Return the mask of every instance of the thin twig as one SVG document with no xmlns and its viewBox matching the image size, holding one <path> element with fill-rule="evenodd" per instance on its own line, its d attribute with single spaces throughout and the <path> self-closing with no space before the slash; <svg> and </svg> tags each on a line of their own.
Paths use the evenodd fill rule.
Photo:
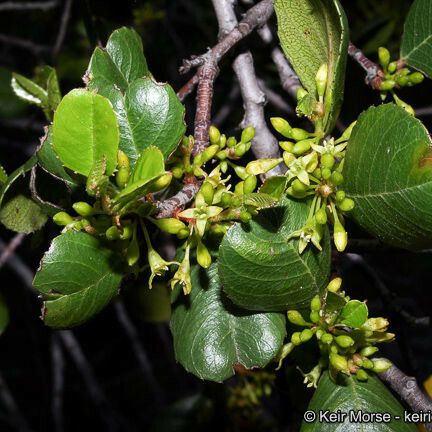
<svg viewBox="0 0 432 432">
<path fill-rule="evenodd" d="M 369 85 L 374 89 L 379 90 L 384 77 L 384 74 L 382 70 L 379 66 L 364 55 L 365 54 L 350 41 L 348 49 L 348 54 L 366 71 L 366 75 L 365 82 Z"/>
<path fill-rule="evenodd" d="M 379 374 L 380 379 L 389 385 L 414 412 L 419 412 L 428 413 L 432 412 L 432 400 L 426 396 L 419 386 L 415 378 L 406 375 L 393 364 L 387 371 Z M 432 423 L 426 423 L 425 426 L 428 431 L 432 431 Z"/>
<path fill-rule="evenodd" d="M 269 104 L 272 104 L 275 108 L 292 116 L 295 116 L 295 112 L 294 110 L 279 93 L 277 93 L 268 86 L 264 80 L 260 79 L 259 78 L 258 83 L 260 88 L 264 93 Z"/>
<path fill-rule="evenodd" d="M 26 236 L 26 234 L 22 233 L 17 233 L 12 239 L 6 247 L 5 247 L 0 255 L 0 269 L 1 269 L 10 257 L 14 254 L 15 250 L 19 247 Z"/>
<path fill-rule="evenodd" d="M 55 432 L 63 432 L 64 428 L 63 415 L 63 402 L 64 380 L 64 357 L 58 338 L 54 332 L 51 339 L 52 386 L 52 390 L 51 413 L 53 421 L 53 428 Z"/>
<path fill-rule="evenodd" d="M 66 33 L 70 17 L 72 2 L 74 0 L 65 0 L 65 4 L 63 10 L 62 17 L 61 15 L 60 25 L 55 44 L 53 48 L 52 53 L 53 58 L 57 57 L 61 49 Z"/>
<path fill-rule="evenodd" d="M 23 11 L 36 10 L 47 11 L 54 8 L 59 4 L 57 0 L 41 2 L 16 2 L 10 1 L 0 4 L 0 12 L 7 11 Z"/>
<path fill-rule="evenodd" d="M 418 117 L 431 116 L 432 114 L 432 106 L 428 106 L 426 107 L 416 108 L 415 111 L 416 116 Z"/>
<path fill-rule="evenodd" d="M 191 94 L 194 90 L 199 81 L 199 75 L 197 72 L 177 93 L 177 95 L 181 102 L 183 102 L 189 94 Z"/>
<path fill-rule="evenodd" d="M 122 301 L 117 301 L 114 306 L 118 319 L 126 333 L 131 343 L 132 348 L 149 385 L 152 390 L 156 403 L 161 404 L 164 402 L 165 398 L 163 390 L 156 378 L 156 375 L 146 352 L 141 342 L 137 331 L 127 312 L 127 311 Z"/>
</svg>

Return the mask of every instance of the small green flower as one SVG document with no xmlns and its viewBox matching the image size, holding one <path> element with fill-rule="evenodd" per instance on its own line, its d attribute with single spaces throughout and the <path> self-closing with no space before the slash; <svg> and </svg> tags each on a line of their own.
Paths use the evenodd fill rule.
<svg viewBox="0 0 432 432">
<path fill-rule="evenodd" d="M 185 295 L 189 295 L 192 289 L 192 285 L 190 273 L 190 243 L 186 247 L 185 254 L 184 258 L 173 277 L 170 282 L 171 290 L 175 288 L 178 283 L 181 286 Z"/>
</svg>

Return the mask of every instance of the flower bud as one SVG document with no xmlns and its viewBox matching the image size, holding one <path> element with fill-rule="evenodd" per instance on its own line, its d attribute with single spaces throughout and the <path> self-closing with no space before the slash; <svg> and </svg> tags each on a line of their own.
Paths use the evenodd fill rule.
<svg viewBox="0 0 432 432">
<path fill-rule="evenodd" d="M 200 165 L 204 164 L 213 158 L 219 150 L 219 146 L 215 144 L 213 145 L 211 145 L 204 150 L 201 154 L 201 163 Z M 194 163 L 195 165 L 195 160 Z"/>
<path fill-rule="evenodd" d="M 305 130 L 298 128 L 293 128 L 291 132 L 292 134 L 292 138 L 296 141 L 301 141 L 305 140 L 309 137 L 310 133 Z"/>
<path fill-rule="evenodd" d="M 249 175 L 257 175 L 265 173 L 271 170 L 280 164 L 283 160 L 282 158 L 276 158 L 274 159 L 261 159 L 253 161 L 248 163 L 246 167 L 246 170 Z"/>
<path fill-rule="evenodd" d="M 365 330 L 376 331 L 386 331 L 389 325 L 389 321 L 387 319 L 380 317 L 376 318 L 370 318 L 363 324 L 361 328 Z"/>
<path fill-rule="evenodd" d="M 171 183 L 172 179 L 173 176 L 171 172 L 167 172 L 149 184 L 149 192 L 154 192 L 159 191 L 166 188 Z"/>
<path fill-rule="evenodd" d="M 379 90 L 382 91 L 387 91 L 391 90 L 395 87 L 396 83 L 394 80 L 386 80 L 380 83 Z"/>
<path fill-rule="evenodd" d="M 105 233 L 106 238 L 111 241 L 116 240 L 120 238 L 120 234 L 118 229 L 117 226 L 112 226 L 108 228 Z"/>
<path fill-rule="evenodd" d="M 245 210 L 240 213 L 240 218 L 241 222 L 246 223 L 247 223 L 251 220 L 252 216 L 248 211 Z"/>
<path fill-rule="evenodd" d="M 299 101 L 309 94 L 303 87 L 299 87 L 297 91 L 296 97 L 297 95 L 297 101 Z"/>
<path fill-rule="evenodd" d="M 221 134 L 220 140 L 219 141 L 219 145 L 220 149 L 221 149 L 225 148 L 227 141 L 226 135 L 225 134 Z"/>
<path fill-rule="evenodd" d="M 322 177 L 324 180 L 328 180 L 331 176 L 332 173 L 330 169 L 326 168 L 322 168 L 321 171 Z"/>
<path fill-rule="evenodd" d="M 348 368 L 348 362 L 346 358 L 345 357 L 335 353 L 331 353 L 329 356 L 330 365 L 336 370 L 339 371 L 346 371 Z"/>
<path fill-rule="evenodd" d="M 300 326 L 307 326 L 309 325 L 304 319 L 298 310 L 291 310 L 287 312 L 287 315 L 288 319 L 292 324 Z"/>
<path fill-rule="evenodd" d="M 69 224 L 74 222 L 74 220 L 68 213 L 61 211 L 63 212 L 59 212 L 54 215 L 53 218 L 54 223 L 60 226 L 64 226 L 69 225 Z"/>
<path fill-rule="evenodd" d="M 408 76 L 402 75 L 396 75 L 395 79 L 398 86 L 399 85 L 400 87 L 404 87 L 409 84 L 409 80 Z"/>
<path fill-rule="evenodd" d="M 378 56 L 380 65 L 385 69 L 386 69 L 390 62 L 390 53 L 388 49 L 384 47 L 379 47 L 378 52 Z"/>
<path fill-rule="evenodd" d="M 373 362 L 370 360 L 366 358 L 364 359 L 363 359 L 362 363 L 362 367 L 366 369 L 372 369 L 374 366 Z"/>
<path fill-rule="evenodd" d="M 335 338 L 336 343 L 343 348 L 347 348 L 353 346 L 355 342 L 352 338 L 346 335 L 340 335 Z"/>
<path fill-rule="evenodd" d="M 216 127 L 212 125 L 209 129 L 209 139 L 211 144 L 214 145 L 218 145 L 219 147 L 219 143 L 221 136 L 220 131 Z"/>
<path fill-rule="evenodd" d="M 424 76 L 422 73 L 418 72 L 415 72 L 409 75 L 408 76 L 409 82 L 412 84 L 419 84 L 424 81 Z"/>
<path fill-rule="evenodd" d="M 173 218 L 165 218 L 163 219 L 152 219 L 152 222 L 161 230 L 170 234 L 178 234 L 180 230 L 185 229 L 186 229 L 186 225 L 181 221 L 177 219 Z"/>
<path fill-rule="evenodd" d="M 327 214 L 325 208 L 321 207 L 315 214 L 315 219 L 317 223 L 321 225 L 325 225 L 327 222 Z"/>
<path fill-rule="evenodd" d="M 229 137 L 227 141 L 227 146 L 230 148 L 235 147 L 235 146 L 237 143 L 237 141 L 235 137 Z"/>
<path fill-rule="evenodd" d="M 301 338 L 301 333 L 299 332 L 294 332 L 291 337 L 291 342 L 295 345 L 300 345 L 302 343 Z"/>
<path fill-rule="evenodd" d="M 118 149 L 117 158 L 117 164 L 118 170 L 116 174 L 116 182 L 117 186 L 121 189 L 123 189 L 127 183 L 129 179 L 130 173 L 130 164 L 128 156 L 122 151 Z"/>
<path fill-rule="evenodd" d="M 315 78 L 318 97 L 321 99 L 323 98 L 326 90 L 328 75 L 328 65 L 326 64 L 322 64 L 318 70 L 318 71 Z"/>
<path fill-rule="evenodd" d="M 220 168 L 221 172 L 225 174 L 226 173 L 228 169 L 228 165 L 227 161 L 221 161 L 220 166 Z"/>
<path fill-rule="evenodd" d="M 360 352 L 360 356 L 361 355 L 365 357 L 369 357 L 373 355 L 380 350 L 377 347 L 373 346 L 366 346 L 368 347 L 364 347 Z"/>
<path fill-rule="evenodd" d="M 295 160 L 296 160 L 296 158 L 293 153 L 287 152 L 289 151 L 284 151 L 283 154 L 283 159 L 286 166 L 289 167 L 291 163 Z"/>
<path fill-rule="evenodd" d="M 299 141 L 294 145 L 292 153 L 297 156 L 302 155 L 307 152 L 311 147 L 311 142 L 312 144 L 313 140 L 308 139 L 304 139 L 300 141 Z"/>
<path fill-rule="evenodd" d="M 296 192 L 302 193 L 307 191 L 308 187 L 308 186 L 303 183 L 298 179 L 295 179 L 292 183 L 292 189 Z"/>
<path fill-rule="evenodd" d="M 344 180 L 343 175 L 337 171 L 335 171 L 331 174 L 330 179 L 331 183 L 336 186 L 338 186 L 342 184 Z"/>
<path fill-rule="evenodd" d="M 392 366 L 392 362 L 386 359 L 376 359 L 378 360 L 373 360 L 373 366 L 372 370 L 376 373 L 381 373 L 387 371 Z"/>
<path fill-rule="evenodd" d="M 327 291 L 331 292 L 336 293 L 340 290 L 342 283 L 342 279 L 341 277 L 337 277 L 333 279 L 330 282 L 327 286 Z"/>
<path fill-rule="evenodd" d="M 122 227 L 122 231 L 120 234 L 119 238 L 122 240 L 126 240 L 130 238 L 131 238 L 133 232 L 132 231 L 132 226 L 130 225 L 125 225 Z"/>
<path fill-rule="evenodd" d="M 221 196 L 221 200 L 220 202 L 222 207 L 230 207 L 232 203 L 232 196 L 231 194 L 227 192 L 223 192 Z"/>
<path fill-rule="evenodd" d="M 367 381 L 369 377 L 368 373 L 364 370 L 363 369 L 359 369 L 356 374 L 356 378 L 360 381 Z"/>
<path fill-rule="evenodd" d="M 294 145 L 294 143 L 289 141 L 280 141 L 279 144 L 281 148 L 285 151 L 290 152 L 292 152 Z"/>
<path fill-rule="evenodd" d="M 201 192 L 205 202 L 207 203 L 205 204 L 211 205 L 213 201 L 214 195 L 214 190 L 212 185 L 208 182 L 204 182 L 201 187 L 200 189 L 200 193 Z"/>
<path fill-rule="evenodd" d="M 255 131 L 254 127 L 250 126 L 248 126 L 242 131 L 241 138 L 241 142 L 246 143 L 251 141 L 255 136 Z"/>
<path fill-rule="evenodd" d="M 301 342 L 304 343 L 308 341 L 313 337 L 314 333 L 312 330 L 307 328 L 308 329 L 305 329 L 301 332 L 300 337 Z"/>
<path fill-rule="evenodd" d="M 320 320 L 320 315 L 318 311 L 311 311 L 310 315 L 310 319 L 312 323 L 318 323 Z"/>
<path fill-rule="evenodd" d="M 335 159 L 334 156 L 328 153 L 326 153 L 322 155 L 320 159 L 321 165 L 323 167 L 327 168 L 331 170 L 333 167 L 335 163 Z"/>
<path fill-rule="evenodd" d="M 246 143 L 241 142 L 235 146 L 235 148 L 234 152 L 235 156 L 239 157 L 243 156 L 246 152 L 247 151 L 247 147 Z"/>
<path fill-rule="evenodd" d="M 177 238 L 182 239 L 188 238 L 190 233 L 188 229 L 186 228 L 179 230 L 179 232 L 177 234 Z"/>
<path fill-rule="evenodd" d="M 337 192 L 335 197 L 337 202 L 341 202 L 345 199 L 346 195 L 346 193 L 344 191 L 340 190 L 338 191 Z"/>
<path fill-rule="evenodd" d="M 174 178 L 179 179 L 183 176 L 184 171 L 183 168 L 179 167 L 173 167 L 171 171 L 172 173 Z"/>
<path fill-rule="evenodd" d="M 349 212 L 350 211 L 354 208 L 355 204 L 353 200 L 349 198 L 345 198 L 339 203 L 338 204 L 338 208 L 343 211 L 345 212 Z"/>
<path fill-rule="evenodd" d="M 237 183 L 234 189 L 234 194 L 238 196 L 243 195 L 244 195 L 244 181 L 239 181 L 241 182 Z"/>
<path fill-rule="evenodd" d="M 336 247 L 336 248 L 339 252 L 343 252 L 345 249 L 347 245 L 348 238 L 347 233 L 344 228 L 342 224 L 337 220 L 336 219 L 334 226 L 334 243 Z"/>
<path fill-rule="evenodd" d="M 312 311 L 320 311 L 321 307 L 321 300 L 319 296 L 317 294 L 316 297 L 315 295 L 311 301 L 310 306 L 310 307 Z"/>
<path fill-rule="evenodd" d="M 197 247 L 197 261 L 200 266 L 204 268 L 208 268 L 211 264 L 212 260 L 211 256 L 207 248 L 203 243 L 202 241 L 199 241 Z"/>
<path fill-rule="evenodd" d="M 326 333 L 322 335 L 320 340 L 323 344 L 330 345 L 333 341 L 333 337 L 330 333 Z"/>
<path fill-rule="evenodd" d="M 257 185 L 257 177 L 255 176 L 249 176 L 245 179 L 244 184 L 244 193 L 247 194 L 252 193 L 255 189 Z"/>
<path fill-rule="evenodd" d="M 323 329 L 319 328 L 316 331 L 316 337 L 319 341 L 325 333 L 325 331 Z"/>
<path fill-rule="evenodd" d="M 397 69 L 397 62 L 395 61 L 391 62 L 390 62 L 387 69 L 390 74 L 394 73 Z"/>
<path fill-rule="evenodd" d="M 81 216 L 86 217 L 91 216 L 94 214 L 94 210 L 92 206 L 90 204 L 80 201 L 82 202 L 77 202 L 72 205 L 72 207 L 75 211 L 75 212 Z"/>
<path fill-rule="evenodd" d="M 275 130 L 285 137 L 287 138 L 291 138 L 292 136 L 292 129 L 288 122 L 284 119 L 279 117 L 274 117 L 270 119 L 270 120 Z"/>
</svg>

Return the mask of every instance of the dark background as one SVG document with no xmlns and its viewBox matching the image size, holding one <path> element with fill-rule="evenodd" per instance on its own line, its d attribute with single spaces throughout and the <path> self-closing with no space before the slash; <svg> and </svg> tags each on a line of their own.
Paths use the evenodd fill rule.
<svg viewBox="0 0 432 432">
<path fill-rule="evenodd" d="M 10 309 L 10 324 L 0 339 L 0 431 L 74 431 L 83 430 L 106 431 L 258 430 L 297 431 L 302 413 L 312 393 L 301 384 L 302 377 L 290 363 L 278 374 L 271 397 L 264 399 L 263 405 L 251 411 L 241 407 L 241 402 L 234 408 L 226 403 L 231 390 L 242 384 L 244 378 L 234 378 L 224 384 L 205 383 L 186 373 L 175 361 L 168 322 L 148 322 L 140 308 L 145 289 L 135 282 L 124 288 L 123 298 L 86 324 L 70 332 L 56 333 L 45 327 L 40 319 L 40 301 L 30 286 L 32 276 L 50 239 L 59 231 L 50 221 L 42 232 L 26 237 L 17 251 L 0 270 L 1 291 Z M 57 68 L 63 94 L 79 86 L 95 43 L 104 44 L 111 31 L 120 26 L 133 26 L 141 35 L 150 69 L 157 80 L 168 81 L 177 91 L 189 78 L 178 74 L 182 59 L 205 52 L 217 40 L 217 26 L 210 0 L 110 1 L 74 0 L 69 15 L 65 0 L 60 0 L 46 11 L 0 11 L 0 161 L 9 173 L 25 161 L 34 151 L 43 132 L 44 118 L 41 112 L 20 102 L 10 91 L 10 72 L 15 71 L 31 77 L 36 66 L 48 64 Z M 367 249 L 353 244 L 348 251 L 361 254 L 373 270 L 354 264 L 347 254 L 335 257 L 334 267 L 344 275 L 346 289 L 354 298 L 367 299 L 372 315 L 389 316 L 398 341 L 382 350 L 407 373 L 414 374 L 422 383 L 432 372 L 430 327 L 413 326 L 401 316 L 400 308 L 417 317 L 430 315 L 431 301 L 432 254 L 427 252 L 415 254 L 368 244 Z M 267 115 L 288 116 L 285 105 L 295 106 L 279 85 L 277 73 L 269 57 L 269 50 L 254 33 L 223 60 L 215 89 L 214 118 L 225 133 L 236 133 L 243 114 L 242 102 L 231 66 L 232 56 L 246 45 L 252 49 L 258 75 L 279 98 L 271 97 L 267 107 Z M 404 19 L 411 2 L 407 0 L 343 0 L 352 30 L 351 39 L 375 60 L 377 47 L 385 44 L 397 59 Z M 349 59 L 346 84 L 346 95 L 339 128 L 346 126 L 370 105 L 380 103 L 379 95 L 364 84 L 364 72 Z M 432 86 L 428 80 L 420 86 L 399 92 L 400 96 L 414 107 L 430 130 L 428 111 Z M 194 97 L 190 96 L 186 102 L 188 126 L 193 125 Z M 0 227 L 1 246 L 9 242 L 15 234 Z M 352 226 L 350 236 L 367 240 L 367 234 Z M 377 284 L 377 278 L 389 289 L 390 295 Z"/>
</svg>

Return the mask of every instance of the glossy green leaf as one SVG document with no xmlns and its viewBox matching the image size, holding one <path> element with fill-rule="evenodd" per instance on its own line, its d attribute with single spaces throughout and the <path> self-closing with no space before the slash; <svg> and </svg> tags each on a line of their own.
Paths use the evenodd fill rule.
<svg viewBox="0 0 432 432">
<path fill-rule="evenodd" d="M 285 192 L 287 184 L 287 178 L 284 176 L 272 176 L 264 181 L 263 185 L 260 187 L 259 192 L 267 194 L 279 200 Z"/>
<path fill-rule="evenodd" d="M 185 131 L 184 120 L 184 108 L 171 87 L 167 84 L 156 83 L 150 76 L 142 50 L 142 45 L 138 35 L 134 31 L 123 28 L 113 33 L 105 50 L 97 48 L 92 57 L 88 71 L 88 87 L 96 91 L 110 100 L 117 115 L 120 129 L 120 149 L 126 153 L 130 159 L 132 167 L 143 149 L 152 145 L 157 146 L 163 153 L 166 158 L 173 152 Z"/>
<path fill-rule="evenodd" d="M 371 108 L 361 115 L 353 131 L 347 150 L 344 169 L 344 189 L 350 197 L 354 199 L 356 204 L 350 215 L 365 229 L 384 242 L 399 247 L 415 250 L 432 246 L 432 145 L 428 132 L 420 121 L 408 114 L 404 109 L 391 104 Z"/>
<path fill-rule="evenodd" d="M 248 369 L 265 367 L 277 355 L 286 334 L 284 314 L 278 313 L 251 313 L 237 308 L 227 299 L 222 290 L 216 266 L 214 263 L 207 271 L 196 265 L 192 267 L 192 292 L 187 298 L 176 289 L 177 298 L 174 304 L 174 309 L 171 322 L 176 358 L 187 370 L 202 379 L 221 382 L 234 374 L 233 367 L 238 364 Z"/>
<path fill-rule="evenodd" d="M 357 328 L 364 324 L 368 317 L 368 309 L 365 303 L 357 300 L 351 300 L 345 305 L 341 311 L 340 318 L 341 323 L 353 328 Z"/>
<path fill-rule="evenodd" d="M 33 81 L 17 73 L 13 73 L 12 78 L 11 85 L 13 90 L 18 97 L 27 102 L 34 104 L 38 106 L 48 106 L 48 94 L 46 90 L 38 85 Z"/>
<path fill-rule="evenodd" d="M 413 432 L 417 431 L 415 424 L 404 423 L 404 409 L 382 382 L 375 376 L 370 376 L 367 382 L 360 382 L 352 377 L 345 377 L 340 384 L 335 384 L 330 378 L 327 371 L 322 376 L 308 408 L 317 415 L 317 420 L 311 423 L 303 422 L 300 432 L 407 432 Z M 388 423 L 368 422 L 361 423 L 350 421 L 349 411 L 368 413 L 389 413 L 393 420 Z M 346 414 L 344 421 L 336 423 L 319 421 L 319 412 L 331 411 L 335 413 L 339 411 Z M 400 420 L 393 418 L 398 416 Z"/>
<path fill-rule="evenodd" d="M 141 154 L 136 163 L 130 179 L 128 183 L 133 184 L 140 181 L 147 181 L 150 179 L 160 175 L 165 171 L 164 157 L 161 151 L 156 147 L 152 146 L 145 149 Z"/>
<path fill-rule="evenodd" d="M 407 18 L 405 24 L 401 47 L 401 56 L 407 64 L 418 69 L 432 78 L 432 4 L 430 0 L 415 0 L 411 7 Z"/>
<path fill-rule="evenodd" d="M 68 168 L 84 176 L 88 176 L 94 163 L 104 157 L 106 158 L 107 174 L 111 176 L 117 164 L 117 153 L 119 141 L 119 134 L 116 116 L 109 101 L 102 96 L 80 89 L 75 89 L 65 96 L 55 112 L 53 126 L 53 147 L 63 164 Z"/>
<path fill-rule="evenodd" d="M 329 70 L 326 94 L 326 117 L 324 126 L 327 133 L 333 128 L 341 107 L 343 96 L 346 61 L 349 37 L 347 20 L 343 9 L 338 0 L 275 0 L 275 6 L 278 22 L 278 33 L 283 50 L 296 72 L 305 88 L 315 97 L 316 91 L 315 77 L 319 68 L 322 64 L 328 64 Z"/>
<path fill-rule="evenodd" d="M 251 193 L 242 195 L 243 204 L 247 206 L 251 206 L 255 207 L 259 209 L 269 208 L 275 206 L 277 203 L 277 199 L 268 194 L 263 193 L 259 192 L 260 193 Z"/>
<path fill-rule="evenodd" d="M 268 311 L 277 310 L 298 309 L 308 305 L 313 296 L 323 291 L 328 281 L 330 269 L 330 242 L 327 227 L 322 241 L 323 251 L 319 251 L 311 245 L 300 255 L 298 251 L 298 239 L 287 240 L 289 234 L 303 227 L 308 215 L 309 207 L 307 203 L 286 199 L 280 203 L 280 207 L 264 210 L 246 226 L 242 224 L 236 224 L 226 233 L 219 250 L 219 270 L 224 289 L 230 299 L 238 305 L 247 309 Z"/>
<path fill-rule="evenodd" d="M 104 308 L 118 292 L 122 277 L 117 267 L 120 258 L 114 252 L 103 245 L 100 240 L 93 236 L 80 232 L 69 231 L 55 238 L 43 258 L 39 269 L 34 280 L 34 286 L 42 295 L 44 299 L 43 318 L 46 325 L 53 327 L 70 327 L 83 323 Z"/>
</svg>

